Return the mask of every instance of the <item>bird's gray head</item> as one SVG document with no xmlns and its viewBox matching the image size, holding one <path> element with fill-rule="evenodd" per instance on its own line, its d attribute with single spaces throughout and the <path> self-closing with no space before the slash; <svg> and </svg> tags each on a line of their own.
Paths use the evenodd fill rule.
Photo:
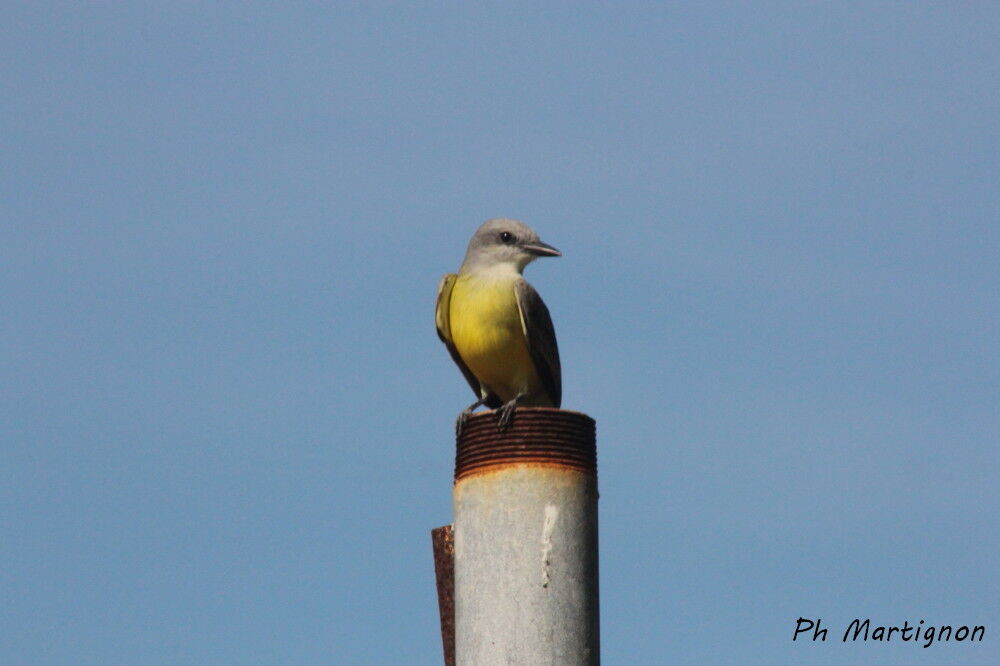
<svg viewBox="0 0 1000 666">
<path fill-rule="evenodd" d="M 527 225 L 517 220 L 502 218 L 488 220 L 482 224 L 471 239 L 460 272 L 486 268 L 509 266 L 520 273 L 528 263 L 541 256 L 561 256 L 560 252 L 553 247 L 541 241 L 537 233 Z"/>
</svg>

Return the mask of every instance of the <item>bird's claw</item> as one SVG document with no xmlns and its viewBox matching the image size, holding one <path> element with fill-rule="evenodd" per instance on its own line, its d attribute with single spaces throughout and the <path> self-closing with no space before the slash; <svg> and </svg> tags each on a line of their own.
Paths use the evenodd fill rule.
<svg viewBox="0 0 1000 666">
<path fill-rule="evenodd" d="M 512 400 L 501 407 L 499 411 L 497 426 L 498 431 L 502 432 L 506 430 L 512 422 L 516 408 L 516 400 Z"/>
<path fill-rule="evenodd" d="M 472 409 L 467 408 L 460 412 L 456 420 L 456 437 L 460 437 L 466 424 L 473 413 Z"/>
</svg>

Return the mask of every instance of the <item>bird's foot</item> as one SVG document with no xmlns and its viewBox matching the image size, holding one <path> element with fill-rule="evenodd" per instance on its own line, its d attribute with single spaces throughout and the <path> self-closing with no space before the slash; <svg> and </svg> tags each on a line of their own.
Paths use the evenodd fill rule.
<svg viewBox="0 0 1000 666">
<path fill-rule="evenodd" d="M 461 434 L 468 420 L 473 414 L 474 410 L 485 403 L 486 398 L 481 398 L 481 399 L 473 403 L 460 412 L 456 420 L 456 438 L 461 436 Z"/>
<path fill-rule="evenodd" d="M 465 426 L 471 416 L 472 416 L 473 412 L 471 408 L 466 408 L 460 412 L 456 420 L 456 437 L 460 437 Z"/>
<path fill-rule="evenodd" d="M 499 408 L 498 413 L 497 429 L 501 432 L 505 431 L 512 424 L 518 400 L 523 396 L 519 395 L 512 399 Z"/>
</svg>

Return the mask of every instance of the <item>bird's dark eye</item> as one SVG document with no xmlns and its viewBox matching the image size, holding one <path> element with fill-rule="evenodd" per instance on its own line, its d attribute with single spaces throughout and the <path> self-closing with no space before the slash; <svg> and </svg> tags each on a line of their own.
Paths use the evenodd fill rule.
<svg viewBox="0 0 1000 666">
<path fill-rule="evenodd" d="M 499 233 L 499 237 L 502 243 L 507 244 L 511 244 L 516 240 L 513 234 L 507 231 Z"/>
</svg>

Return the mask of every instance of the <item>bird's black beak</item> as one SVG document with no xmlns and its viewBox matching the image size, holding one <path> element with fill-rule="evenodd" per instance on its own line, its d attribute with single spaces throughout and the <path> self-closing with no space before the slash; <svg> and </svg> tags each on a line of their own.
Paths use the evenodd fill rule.
<svg viewBox="0 0 1000 666">
<path fill-rule="evenodd" d="M 523 244 L 522 247 L 525 251 L 537 256 L 551 256 L 556 257 L 561 256 L 561 253 L 555 248 L 541 241 L 537 241 Z"/>
</svg>

